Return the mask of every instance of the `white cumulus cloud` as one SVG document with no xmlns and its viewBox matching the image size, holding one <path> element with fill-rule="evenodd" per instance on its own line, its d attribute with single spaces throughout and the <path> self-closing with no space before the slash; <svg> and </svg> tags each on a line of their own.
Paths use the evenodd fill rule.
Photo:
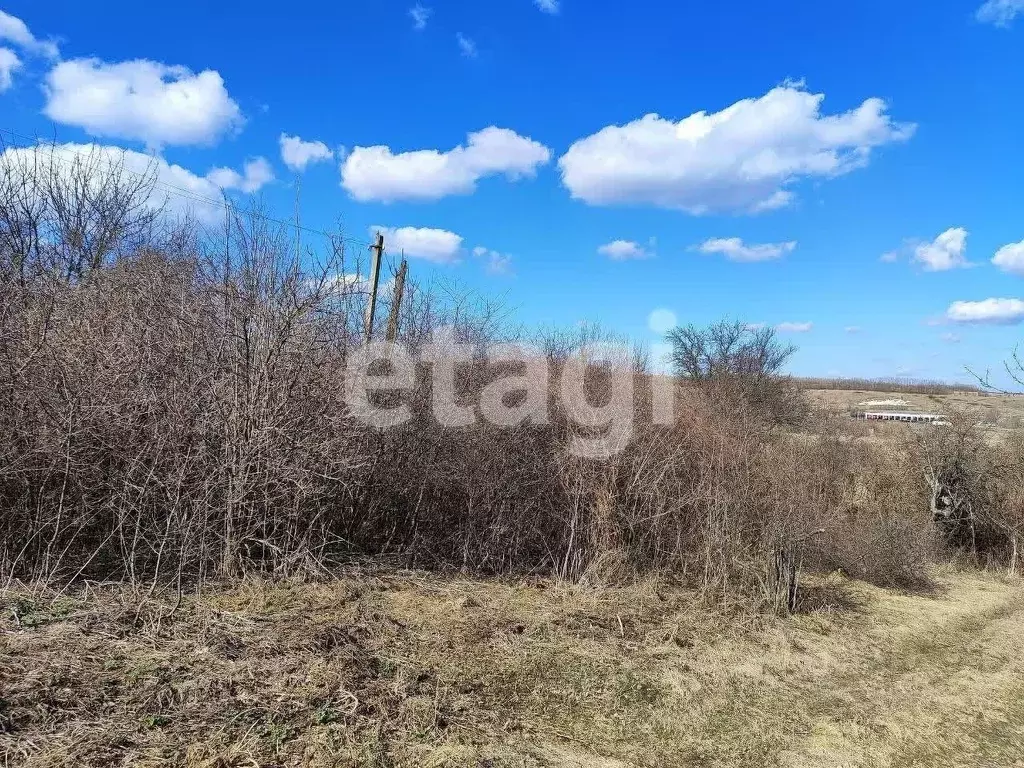
<svg viewBox="0 0 1024 768">
<path fill-rule="evenodd" d="M 59 50 L 56 44 L 51 41 L 40 40 L 31 32 L 26 24 L 21 19 L 0 10 L 0 40 L 8 41 L 28 53 L 37 54 L 56 59 L 59 55 Z"/>
<path fill-rule="evenodd" d="M 934 241 L 917 245 L 913 251 L 912 260 L 920 264 L 926 271 L 945 271 L 957 268 L 972 266 L 966 259 L 966 246 L 968 234 L 966 229 L 959 227 L 949 229 L 940 234 Z"/>
<path fill-rule="evenodd" d="M 810 332 L 813 328 L 813 323 L 809 322 L 781 322 L 774 327 L 776 331 L 784 333 L 803 333 Z"/>
<path fill-rule="evenodd" d="M 559 0 L 534 0 L 535 4 L 542 12 L 554 15 L 559 13 L 560 9 L 560 4 Z"/>
<path fill-rule="evenodd" d="M 952 303 L 947 310 L 946 315 L 947 319 L 956 323 L 975 324 L 1016 324 L 1024 321 L 1024 301 L 1016 298 L 991 298 L 979 301 L 957 301 Z"/>
<path fill-rule="evenodd" d="M 0 93 L 9 89 L 13 83 L 13 75 L 22 65 L 21 61 L 14 51 L 7 48 L 0 47 Z"/>
<path fill-rule="evenodd" d="M 207 173 L 207 179 L 223 190 L 235 190 L 247 193 L 254 193 L 270 182 L 274 180 L 274 172 L 269 162 L 264 157 L 257 157 L 245 163 L 242 173 L 230 168 L 216 168 Z"/>
<path fill-rule="evenodd" d="M 326 161 L 333 158 L 333 151 L 323 141 L 306 141 L 297 136 L 290 136 L 282 133 L 279 138 L 279 142 L 282 160 L 289 169 L 296 172 L 303 172 L 309 164 Z"/>
<path fill-rule="evenodd" d="M 866 99 L 861 105 L 844 113 L 824 115 L 820 112 L 824 95 L 807 92 L 802 83 L 785 83 L 759 98 L 744 99 L 714 114 L 700 111 L 675 123 L 654 113 L 622 126 L 612 125 L 574 143 L 559 161 L 563 182 L 574 197 L 593 205 L 642 204 L 681 210 L 697 215 L 713 212 L 755 212 L 783 207 L 793 199 L 792 186 L 802 178 L 833 178 L 865 165 L 875 147 L 909 138 L 915 130 L 914 124 L 894 122 L 887 113 L 887 104 L 879 98 Z"/>
<path fill-rule="evenodd" d="M 47 76 L 45 88 L 47 98 L 44 113 L 56 122 L 78 126 L 93 135 L 143 141 L 150 147 L 169 145 L 208 145 L 243 122 L 239 105 L 229 96 L 220 73 L 211 70 L 195 73 L 186 68 L 145 60 L 109 63 L 94 58 L 65 61 L 56 65 Z"/>
<path fill-rule="evenodd" d="M 619 261 L 635 259 L 642 259 L 647 258 L 652 255 L 650 251 L 636 242 L 624 240 L 616 240 L 603 245 L 597 248 L 599 254 L 606 256 L 611 259 Z"/>
<path fill-rule="evenodd" d="M 342 185 L 354 199 L 364 202 L 429 201 L 453 195 L 471 194 L 481 178 L 500 174 L 511 180 L 535 176 L 538 167 L 550 162 L 551 154 L 548 148 L 511 130 L 492 126 L 468 135 L 467 143 L 445 152 L 434 150 L 421 150 L 394 154 L 388 146 L 356 147 L 347 157 L 342 167 Z"/>
<path fill-rule="evenodd" d="M 1024 14 L 1024 0 L 988 0 L 976 11 L 976 18 L 983 23 L 990 23 L 1002 27 L 1007 27 L 1019 15 Z"/>
<path fill-rule="evenodd" d="M 992 260 L 993 264 L 1003 271 L 1024 277 L 1024 241 L 1009 244 L 1000 248 L 996 253 Z"/>
<path fill-rule="evenodd" d="M 374 226 L 369 229 L 371 237 L 380 232 L 384 237 L 386 251 L 395 254 L 404 253 L 407 257 L 419 258 L 436 263 L 447 264 L 457 261 L 463 240 L 461 236 L 447 230 L 432 228 L 402 227 L 398 228 L 379 226 Z"/>
<path fill-rule="evenodd" d="M 710 238 L 695 248 L 701 252 L 707 254 L 720 254 L 733 261 L 740 262 L 757 262 L 775 260 L 794 250 L 797 244 L 795 241 L 779 243 L 753 244 L 745 244 L 741 238 Z"/>
</svg>

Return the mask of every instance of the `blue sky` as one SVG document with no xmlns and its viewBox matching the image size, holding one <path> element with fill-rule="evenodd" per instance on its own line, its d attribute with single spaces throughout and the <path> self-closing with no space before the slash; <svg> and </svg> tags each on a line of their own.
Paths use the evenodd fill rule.
<svg viewBox="0 0 1024 768">
<path fill-rule="evenodd" d="M 90 144 L 152 154 L 164 161 L 161 180 L 197 195 L 260 196 L 284 218 L 292 216 L 295 178 L 301 178 L 303 224 L 323 229 L 341 222 L 348 236 L 365 241 L 372 226 L 388 227 L 391 248 L 405 244 L 415 275 L 445 277 L 504 299 L 527 324 L 566 325 L 587 319 L 652 342 L 651 312 L 669 309 L 680 322 L 706 323 L 725 316 L 774 325 L 800 348 L 791 368 L 801 374 L 963 379 L 965 366 L 995 369 L 1024 333 L 1024 0 L 860 0 L 854 3 L 561 0 L 445 0 L 350 2 L 178 2 L 171 13 L 165 6 L 116 1 L 0 0 L 0 129 L 9 147 L 43 136 L 77 151 Z M 283 157 L 281 134 L 299 139 Z"/>
</svg>

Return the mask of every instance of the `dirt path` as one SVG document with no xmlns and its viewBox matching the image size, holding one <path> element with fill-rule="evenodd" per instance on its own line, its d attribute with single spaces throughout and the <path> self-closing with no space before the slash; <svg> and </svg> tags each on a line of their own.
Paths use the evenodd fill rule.
<svg viewBox="0 0 1024 768">
<path fill-rule="evenodd" d="M 827 684 L 805 692 L 804 709 L 813 716 L 808 733 L 785 752 L 784 765 L 803 766 L 1024 766 L 1024 600 L 1019 590 L 983 581 L 960 578 L 945 597 L 933 601 L 885 596 L 876 603 L 876 628 L 861 638 L 851 635 L 850 654 Z"/>
<path fill-rule="evenodd" d="M 948 592 L 937 598 L 899 596 L 879 590 L 863 590 L 868 603 L 861 615 L 829 622 L 815 616 L 795 618 L 759 651 L 747 641 L 734 647 L 710 647 L 701 661 L 704 675 L 719 671 L 718 682 L 701 687 L 699 744 L 704 746 L 694 762 L 718 765 L 775 765 L 805 768 L 965 766 L 971 768 L 1024 766 L 1024 596 L 1019 587 L 970 576 L 958 576 L 948 581 Z"/>
</svg>

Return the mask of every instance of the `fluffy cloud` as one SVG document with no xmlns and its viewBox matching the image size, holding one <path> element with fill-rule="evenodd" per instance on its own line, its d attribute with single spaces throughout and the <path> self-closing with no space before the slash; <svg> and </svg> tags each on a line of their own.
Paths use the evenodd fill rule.
<svg viewBox="0 0 1024 768">
<path fill-rule="evenodd" d="M 482 259 L 486 259 L 486 268 L 488 273 L 496 275 L 511 275 L 511 267 L 512 257 L 482 246 L 478 246 L 473 249 L 473 255 L 478 258 Z"/>
<path fill-rule="evenodd" d="M 717 113 L 698 112 L 676 123 L 653 113 L 623 126 L 609 126 L 574 143 L 559 161 L 563 182 L 573 197 L 594 205 L 645 204 L 685 211 L 696 215 L 714 212 L 754 212 L 784 207 L 794 195 L 789 188 L 802 178 L 832 178 L 867 164 L 872 148 L 911 137 L 915 125 L 895 122 L 887 115 L 885 102 L 877 98 L 866 99 L 859 107 L 841 114 L 821 115 L 823 94 L 810 94 L 801 83 L 787 83 L 758 98 L 742 100 Z"/>
<path fill-rule="evenodd" d="M 813 328 L 813 323 L 809 322 L 782 322 L 775 326 L 776 331 L 784 333 L 803 333 L 810 332 Z"/>
<path fill-rule="evenodd" d="M 678 325 L 678 320 L 676 314 L 671 310 L 663 308 L 652 310 L 648 318 L 648 327 L 654 333 L 663 336 Z"/>
<path fill-rule="evenodd" d="M 560 5 L 559 0 L 534 0 L 535 4 L 542 12 L 554 15 L 559 13 L 560 9 Z"/>
<path fill-rule="evenodd" d="M 989 23 L 1006 28 L 1019 15 L 1024 14 L 1024 0 L 987 0 L 977 11 L 976 18 L 983 23 Z"/>
<path fill-rule="evenodd" d="M 71 60 L 57 64 L 47 76 L 45 114 L 56 122 L 79 126 L 91 134 L 143 141 L 149 146 L 210 144 L 226 132 L 241 125 L 243 120 L 239 106 L 230 97 L 218 72 L 209 70 L 195 74 L 186 68 L 145 60 L 108 63 L 93 58 Z"/>
<path fill-rule="evenodd" d="M 913 251 L 912 260 L 922 265 L 926 271 L 944 271 L 971 265 L 966 259 L 966 244 L 968 233 L 965 228 L 951 228 L 942 233 L 932 243 L 924 243 L 916 246 Z"/>
<path fill-rule="evenodd" d="M 757 262 L 773 260 L 780 258 L 784 255 L 793 251 L 798 243 L 794 241 L 779 243 L 755 244 L 746 245 L 741 238 L 711 238 L 695 248 L 704 254 L 723 254 L 727 259 L 738 262 Z"/>
<path fill-rule="evenodd" d="M 1004 271 L 1024 277 L 1024 241 L 1020 241 L 1022 242 L 1009 244 L 1004 246 L 998 250 L 992 260 L 993 264 Z"/>
<path fill-rule="evenodd" d="M 423 150 L 394 154 L 388 146 L 356 147 L 345 160 L 342 169 L 342 186 L 358 201 L 394 202 L 402 200 L 421 201 L 436 200 L 447 196 L 473 193 L 480 178 L 502 174 L 511 180 L 534 176 L 538 167 L 550 162 L 551 151 L 541 144 L 507 129 L 492 126 L 468 135 L 468 143 L 448 151 Z"/>
<path fill-rule="evenodd" d="M 21 19 L 0 10 L 0 42 L 9 43 L 11 47 L 0 45 L 0 94 L 12 87 L 14 74 L 24 66 L 22 60 L 13 48 L 19 49 L 23 54 L 45 56 L 53 59 L 59 56 L 59 51 L 55 43 L 38 40 Z"/>
<path fill-rule="evenodd" d="M 459 48 L 462 55 L 467 58 L 476 58 L 478 54 L 476 43 L 473 40 L 466 37 L 459 32 L 456 37 Z"/>
<path fill-rule="evenodd" d="M 977 324 L 1016 324 L 1024 321 L 1024 301 L 1014 298 L 990 298 L 980 301 L 956 301 L 947 309 L 946 316 L 948 320 L 958 323 Z"/>
<path fill-rule="evenodd" d="M 0 93 L 4 92 L 12 86 L 13 82 L 13 75 L 22 65 L 18 56 L 10 49 L 0 47 Z"/>
<path fill-rule="evenodd" d="M 222 190 L 235 190 L 247 193 L 254 193 L 270 182 L 274 180 L 273 170 L 268 161 L 261 156 L 246 162 L 242 174 L 230 168 L 217 168 L 210 171 L 207 175 L 207 179 Z"/>
<path fill-rule="evenodd" d="M 647 258 L 652 255 L 647 249 L 635 242 L 623 240 L 616 240 L 601 246 L 597 249 L 599 254 L 606 256 L 616 261 Z"/>
<path fill-rule="evenodd" d="M 862 329 L 858 326 L 848 326 L 844 328 L 845 332 L 849 334 L 856 334 L 860 333 Z"/>
<path fill-rule="evenodd" d="M 432 10 L 418 4 L 409 10 L 409 14 L 413 21 L 414 29 L 419 31 L 425 29 L 428 19 L 432 14 Z"/>
<path fill-rule="evenodd" d="M 320 141 L 305 141 L 297 136 L 289 136 L 283 133 L 279 137 L 280 148 L 282 160 L 289 169 L 296 172 L 303 172 L 309 164 L 333 159 L 333 153 L 326 144 Z"/>
<path fill-rule="evenodd" d="M 384 235 L 386 249 L 393 254 L 404 253 L 407 257 L 420 258 L 436 263 L 447 264 L 457 261 L 463 238 L 455 233 L 442 229 L 409 227 L 393 228 L 373 225 L 370 229 L 370 235 L 374 236 L 379 232 Z"/>
<path fill-rule="evenodd" d="M 26 52 L 46 56 L 50 58 L 56 58 L 60 55 L 57 45 L 53 42 L 40 40 L 33 35 L 25 23 L 20 19 L 0 10 L 0 40 L 8 41 Z"/>
<path fill-rule="evenodd" d="M 61 173 L 66 173 L 78 163 L 84 168 L 109 166 L 120 167 L 129 174 L 151 176 L 157 184 L 149 201 L 151 207 L 164 209 L 171 213 L 192 215 L 207 223 L 217 223 L 223 220 L 224 213 L 219 186 L 207 178 L 199 176 L 178 165 L 171 164 L 159 157 L 111 146 L 68 143 L 52 146 L 10 148 L 3 153 L 5 159 L 19 163 L 39 164 L 46 168 L 54 163 Z"/>
</svg>

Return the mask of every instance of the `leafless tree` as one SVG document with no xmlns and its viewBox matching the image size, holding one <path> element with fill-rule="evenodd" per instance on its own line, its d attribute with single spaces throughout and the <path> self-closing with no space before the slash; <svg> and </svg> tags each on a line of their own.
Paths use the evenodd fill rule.
<svg viewBox="0 0 1024 768">
<path fill-rule="evenodd" d="M 52 145 L 40 144 L 27 148 L 8 148 L 0 154 L 0 273 L 15 276 L 24 283 L 30 274 L 49 273 L 67 280 L 76 280 L 119 254 L 125 254 L 153 240 L 155 226 L 161 219 L 159 200 L 155 197 L 156 171 L 153 164 L 136 172 L 127 167 L 124 156 L 97 147 L 84 154 Z"/>
<path fill-rule="evenodd" d="M 670 330 L 666 337 L 672 347 L 671 360 L 677 374 L 703 388 L 719 388 L 737 394 L 775 423 L 796 424 L 806 416 L 806 405 L 792 380 L 784 374 L 784 367 L 796 350 L 794 346 L 781 343 L 773 328 L 753 328 L 741 322 L 725 320 L 704 328 L 690 325 Z"/>
</svg>

